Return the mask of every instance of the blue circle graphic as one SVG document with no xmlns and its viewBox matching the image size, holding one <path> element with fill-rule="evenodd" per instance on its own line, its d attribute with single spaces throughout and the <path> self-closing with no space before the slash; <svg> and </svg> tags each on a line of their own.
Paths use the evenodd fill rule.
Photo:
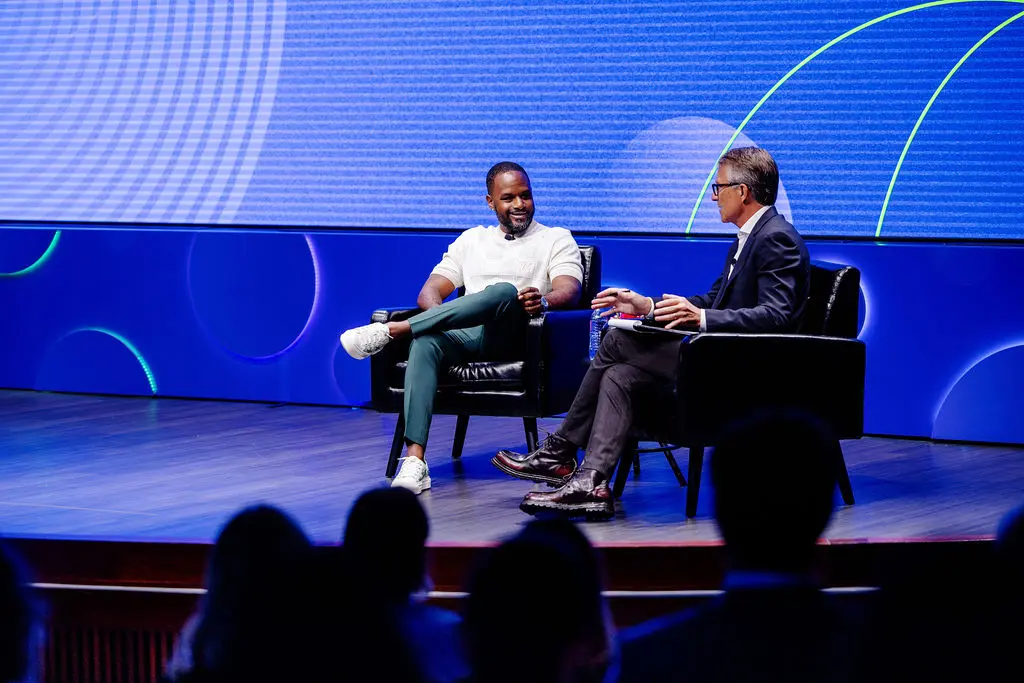
<svg viewBox="0 0 1024 683">
<path fill-rule="evenodd" d="M 298 344 L 313 321 L 319 298 L 319 266 L 312 240 L 308 236 L 290 234 L 206 233 L 195 236 L 189 258 L 188 271 L 189 290 L 196 315 L 207 331 L 225 351 L 241 358 L 256 361 L 274 361 Z"/>
</svg>

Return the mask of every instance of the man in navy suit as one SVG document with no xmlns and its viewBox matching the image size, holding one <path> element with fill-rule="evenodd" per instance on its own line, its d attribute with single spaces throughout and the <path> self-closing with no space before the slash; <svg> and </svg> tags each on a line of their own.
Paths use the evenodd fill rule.
<svg viewBox="0 0 1024 683">
<path fill-rule="evenodd" d="M 610 308 L 604 315 L 619 313 L 642 316 L 668 329 L 677 328 L 691 331 L 764 333 L 797 331 L 808 296 L 811 265 L 805 244 L 792 225 L 774 209 L 779 183 L 778 165 L 767 151 L 753 147 L 731 149 L 719 161 L 716 180 L 712 187 L 712 199 L 717 202 L 722 221 L 735 224 L 740 230 L 728 253 L 722 273 L 706 294 L 687 297 L 668 295 L 655 299 L 627 289 L 613 288 L 601 290 L 591 304 L 593 309 Z M 559 486 L 554 492 L 530 492 L 519 507 L 530 515 L 543 511 L 600 519 L 614 517 L 614 505 L 608 481 L 628 438 L 635 398 L 653 388 L 675 385 L 680 341 L 673 335 L 647 335 L 612 329 L 605 336 L 563 424 L 532 453 L 524 455 L 502 450 L 491 461 L 497 468 L 514 477 Z M 584 461 L 577 467 L 576 454 L 581 447 L 587 451 Z"/>
</svg>

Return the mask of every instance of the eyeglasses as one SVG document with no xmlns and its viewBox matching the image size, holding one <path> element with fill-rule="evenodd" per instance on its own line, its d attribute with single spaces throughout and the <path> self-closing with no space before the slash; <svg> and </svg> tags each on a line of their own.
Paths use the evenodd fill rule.
<svg viewBox="0 0 1024 683">
<path fill-rule="evenodd" d="M 745 183 L 738 183 L 734 182 L 732 183 L 726 183 L 722 184 L 714 183 L 711 186 L 713 196 L 714 195 L 718 195 L 721 189 L 723 188 L 741 185 Z"/>
</svg>

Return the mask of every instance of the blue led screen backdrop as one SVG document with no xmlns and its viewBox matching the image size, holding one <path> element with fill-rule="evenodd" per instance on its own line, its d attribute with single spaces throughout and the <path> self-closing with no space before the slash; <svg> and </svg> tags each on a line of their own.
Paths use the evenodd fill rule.
<svg viewBox="0 0 1024 683">
<path fill-rule="evenodd" d="M 493 162 L 512 158 L 527 167 L 534 181 L 540 221 L 573 229 L 705 234 L 725 232 L 705 187 L 718 155 L 730 144 L 760 144 L 774 153 L 782 169 L 780 208 L 805 234 L 896 237 L 1022 238 L 1019 195 L 1024 169 L 1024 141 L 1018 131 L 1024 104 L 1024 3 L 1011 1 L 869 2 L 699 0 L 691 2 L 556 1 L 376 2 L 312 0 L 30 0 L 9 1 L 0 12 L 0 220 L 459 229 L 480 223 L 484 172 Z"/>
</svg>

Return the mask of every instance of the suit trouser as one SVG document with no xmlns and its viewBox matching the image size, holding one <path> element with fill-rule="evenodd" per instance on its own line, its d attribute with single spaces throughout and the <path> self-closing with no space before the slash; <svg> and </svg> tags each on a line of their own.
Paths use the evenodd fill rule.
<svg viewBox="0 0 1024 683">
<path fill-rule="evenodd" d="M 611 329 L 605 336 L 583 380 L 571 407 L 557 433 L 568 441 L 587 450 L 581 467 L 597 470 L 609 478 L 625 446 L 633 420 L 633 407 L 644 392 L 671 389 L 677 378 L 680 339 L 661 335 L 648 335 Z"/>
<path fill-rule="evenodd" d="M 513 284 L 499 283 L 487 287 L 480 292 L 460 297 L 409 318 L 413 338 L 404 380 L 405 442 L 426 446 L 440 371 L 447 367 L 483 357 L 497 359 L 506 356 L 521 347 L 527 315 L 517 299 L 518 292 Z"/>
</svg>

